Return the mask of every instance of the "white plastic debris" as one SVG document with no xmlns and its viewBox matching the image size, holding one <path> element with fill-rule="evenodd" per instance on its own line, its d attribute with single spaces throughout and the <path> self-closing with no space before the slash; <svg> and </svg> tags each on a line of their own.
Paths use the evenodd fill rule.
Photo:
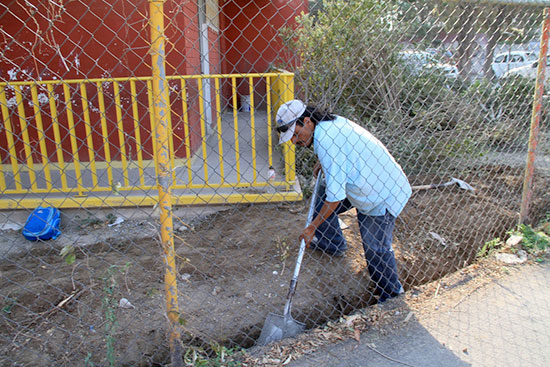
<svg viewBox="0 0 550 367">
<path fill-rule="evenodd" d="M 124 218 L 120 217 L 117 217 L 115 221 L 107 226 L 111 226 L 110 227 L 118 225 L 124 222 Z"/>
<path fill-rule="evenodd" d="M 269 180 L 271 182 L 275 180 L 276 176 L 276 172 L 272 166 L 270 166 L 268 172 L 267 177 L 268 175 L 268 182 Z"/>
<path fill-rule="evenodd" d="M 446 241 L 438 234 L 434 232 L 429 232 L 429 233 L 432 237 L 438 241 L 439 241 L 442 246 L 446 247 L 447 245 Z"/>
<path fill-rule="evenodd" d="M 0 230 L 4 230 L 6 231 L 10 230 L 12 231 L 16 231 L 20 230 L 23 226 L 19 224 L 10 222 L 5 223 L 1 224 L 0 225 Z"/>
<path fill-rule="evenodd" d="M 120 308 L 124 308 L 128 309 L 133 308 L 135 309 L 136 308 L 129 300 L 125 298 L 121 298 L 119 302 L 119 306 Z"/>
<path fill-rule="evenodd" d="M 348 228 L 349 228 L 349 226 L 339 218 L 338 219 L 339 225 L 342 230 L 344 230 Z"/>
</svg>

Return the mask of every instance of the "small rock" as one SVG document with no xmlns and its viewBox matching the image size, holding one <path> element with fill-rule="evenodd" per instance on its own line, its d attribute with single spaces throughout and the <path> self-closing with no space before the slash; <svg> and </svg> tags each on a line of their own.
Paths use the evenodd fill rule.
<svg viewBox="0 0 550 367">
<path fill-rule="evenodd" d="M 527 259 L 527 252 L 523 250 L 519 250 L 517 253 L 517 255 L 521 260 L 526 261 Z"/>
<path fill-rule="evenodd" d="M 219 294 L 222 290 L 222 288 L 218 286 L 214 287 L 214 288 L 212 292 L 212 295 L 215 296 Z"/>
<path fill-rule="evenodd" d="M 278 275 L 278 271 L 274 270 L 276 271 L 273 271 L 273 275 Z"/>
<path fill-rule="evenodd" d="M 516 246 L 522 241 L 523 237 L 524 236 L 518 235 L 513 235 L 506 241 L 506 245 L 509 246 L 513 247 Z"/>
<path fill-rule="evenodd" d="M 246 292 L 245 294 L 245 298 L 248 299 L 253 300 L 254 298 L 252 293 L 250 292 Z"/>
<path fill-rule="evenodd" d="M 517 255 L 505 253 L 497 253 L 496 256 L 497 261 L 507 264 L 519 264 L 524 263 L 527 259 L 526 253 L 524 257 L 518 257 Z"/>
<path fill-rule="evenodd" d="M 183 232 L 189 230 L 189 228 L 187 226 L 183 225 L 179 227 L 176 230 L 179 232 Z"/>
</svg>

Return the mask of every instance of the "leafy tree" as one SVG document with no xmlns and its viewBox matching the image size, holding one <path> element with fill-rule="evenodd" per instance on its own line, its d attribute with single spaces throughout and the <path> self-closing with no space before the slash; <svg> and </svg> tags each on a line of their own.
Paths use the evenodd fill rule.
<svg viewBox="0 0 550 367">
<path fill-rule="evenodd" d="M 304 14 L 297 19 L 298 29 L 285 28 L 281 35 L 289 51 L 299 56 L 300 62 L 294 71 L 300 97 L 307 101 L 353 117 L 359 120 L 366 115 L 370 116 L 381 110 L 399 109 L 399 101 L 394 90 L 391 62 L 395 57 L 397 40 L 395 26 L 396 9 L 392 2 L 377 0 L 323 1 L 322 10 L 314 14 Z"/>
</svg>

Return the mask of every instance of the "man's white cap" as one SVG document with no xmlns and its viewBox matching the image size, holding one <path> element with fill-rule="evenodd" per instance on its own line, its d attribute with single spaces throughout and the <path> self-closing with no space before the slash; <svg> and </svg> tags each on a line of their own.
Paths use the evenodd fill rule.
<svg viewBox="0 0 550 367">
<path fill-rule="evenodd" d="M 280 106 L 277 112 L 276 116 L 276 120 L 277 128 L 280 134 L 279 145 L 288 141 L 293 137 L 295 129 L 296 121 L 302 116 L 306 109 L 306 105 L 302 101 L 298 100 L 292 100 L 287 102 Z M 286 131 L 280 131 L 281 128 L 286 128 Z"/>
</svg>

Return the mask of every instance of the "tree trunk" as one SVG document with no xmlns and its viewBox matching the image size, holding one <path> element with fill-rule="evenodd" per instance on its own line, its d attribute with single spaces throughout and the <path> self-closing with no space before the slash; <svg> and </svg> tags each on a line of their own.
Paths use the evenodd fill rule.
<svg viewBox="0 0 550 367">
<path fill-rule="evenodd" d="M 501 37 L 501 27 L 505 26 L 504 22 L 508 12 L 506 7 L 498 6 L 496 8 L 496 15 L 490 23 L 487 36 L 488 36 L 488 42 L 486 48 L 486 55 L 483 66 L 483 75 L 485 79 L 490 80 L 494 78 L 495 76 L 491 66 L 493 61 L 494 53 L 497 44 Z"/>
<path fill-rule="evenodd" d="M 458 24 L 463 25 L 457 34 L 458 48 L 457 52 L 458 56 L 458 65 L 457 65 L 460 75 L 465 79 L 469 78 L 471 66 L 471 57 L 475 48 L 474 42 L 475 30 L 473 26 L 475 21 L 474 12 L 474 7 L 469 4 L 461 4 L 462 12 L 460 15 L 460 20 Z"/>
</svg>

